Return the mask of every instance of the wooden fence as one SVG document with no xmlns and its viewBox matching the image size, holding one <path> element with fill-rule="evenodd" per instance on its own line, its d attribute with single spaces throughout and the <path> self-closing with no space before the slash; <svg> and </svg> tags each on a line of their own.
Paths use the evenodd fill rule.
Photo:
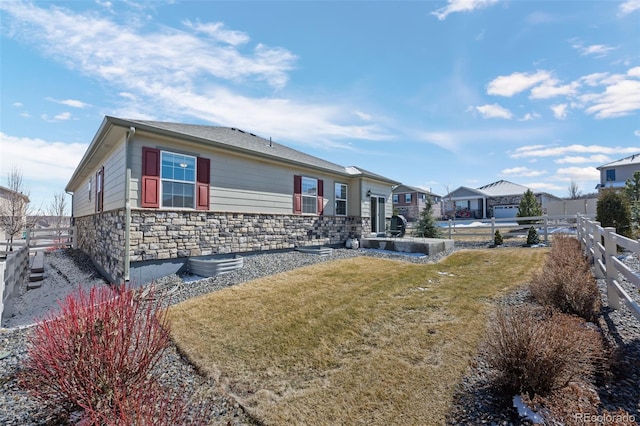
<svg viewBox="0 0 640 426">
<path fill-rule="evenodd" d="M 552 229 L 565 227 L 572 228 L 576 227 L 577 215 L 542 215 L 544 216 L 509 218 L 497 218 L 472 220 L 474 223 L 478 223 L 478 227 L 473 227 L 474 230 L 481 229 L 487 229 L 487 241 L 493 241 L 495 235 L 495 231 L 499 229 L 507 229 L 512 230 L 517 229 L 526 231 L 529 227 L 534 226 L 538 232 L 538 234 L 544 238 L 545 243 L 548 243 L 548 239 Z M 463 225 L 456 225 L 456 221 L 448 220 L 448 238 L 452 240 L 454 231 L 456 236 L 478 236 L 478 232 L 470 233 L 464 230 L 469 226 Z M 531 221 L 536 223 L 518 225 L 517 221 Z M 583 216 L 587 218 L 593 216 Z M 507 234 L 502 236 L 509 236 Z"/>
<path fill-rule="evenodd" d="M 593 263 L 595 276 L 600 279 L 606 279 L 607 287 L 607 296 L 608 306 L 613 309 L 620 309 L 622 301 L 630 310 L 633 315 L 640 321 L 640 306 L 621 286 L 619 281 L 621 276 L 634 286 L 636 292 L 640 287 L 640 275 L 627 267 L 618 257 L 618 246 L 640 255 L 640 241 L 631 239 L 615 233 L 615 228 L 609 227 L 602 228 L 599 223 L 582 216 L 578 215 L 577 234 L 587 257 Z"/>
<path fill-rule="evenodd" d="M 7 254 L 6 260 L 0 261 L 0 295 L 2 295 L 0 302 L 0 328 L 2 325 L 2 318 L 12 314 L 12 308 L 11 299 L 15 296 L 21 285 L 27 278 L 29 271 L 29 248 L 25 245 L 14 251 Z"/>
<path fill-rule="evenodd" d="M 25 232 L 25 244 L 32 250 L 46 248 L 76 248 L 75 243 L 75 227 L 63 227 L 61 228 L 28 228 Z"/>
</svg>

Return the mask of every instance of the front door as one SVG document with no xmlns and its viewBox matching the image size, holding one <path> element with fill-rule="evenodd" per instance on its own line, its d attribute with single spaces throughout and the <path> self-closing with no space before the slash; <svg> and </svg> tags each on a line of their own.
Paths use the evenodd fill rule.
<svg viewBox="0 0 640 426">
<path fill-rule="evenodd" d="M 385 232 L 385 200 L 383 197 L 371 196 L 370 202 L 371 222 L 371 233 L 381 233 Z"/>
</svg>

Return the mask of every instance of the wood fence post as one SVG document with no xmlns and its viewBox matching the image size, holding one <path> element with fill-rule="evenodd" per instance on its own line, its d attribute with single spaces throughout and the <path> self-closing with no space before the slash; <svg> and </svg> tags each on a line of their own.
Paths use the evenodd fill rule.
<svg viewBox="0 0 640 426">
<path fill-rule="evenodd" d="M 613 233 L 614 235 L 616 229 L 613 227 L 604 227 L 605 235 L 605 261 L 606 273 L 607 295 L 608 306 L 613 309 L 620 309 L 620 303 L 619 296 L 613 282 L 617 277 L 617 272 L 614 266 L 612 259 L 617 253 L 617 248 L 615 239 Z"/>
<path fill-rule="evenodd" d="M 548 217 L 546 214 L 542 217 L 544 217 L 544 236 L 545 244 L 548 245 Z"/>
<path fill-rule="evenodd" d="M 448 221 L 448 238 L 451 239 L 452 239 L 452 221 L 450 218 Z"/>
</svg>

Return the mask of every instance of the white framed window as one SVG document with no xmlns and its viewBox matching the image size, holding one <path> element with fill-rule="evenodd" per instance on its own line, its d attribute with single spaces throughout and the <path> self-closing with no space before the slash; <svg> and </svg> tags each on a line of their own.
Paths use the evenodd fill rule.
<svg viewBox="0 0 640 426">
<path fill-rule="evenodd" d="M 338 216 L 347 216 L 347 185 L 340 183 L 335 183 L 335 214 Z"/>
<path fill-rule="evenodd" d="M 302 212 L 304 214 L 317 214 L 318 179 L 307 177 L 302 176 Z"/>
<path fill-rule="evenodd" d="M 411 193 L 407 193 L 406 195 L 405 193 L 405 203 L 411 203 L 412 199 L 412 195 Z"/>
<path fill-rule="evenodd" d="M 161 198 L 163 207 L 191 208 L 195 208 L 196 164 L 196 157 L 182 154 L 165 151 L 161 151 Z"/>
<path fill-rule="evenodd" d="M 399 202 L 399 198 L 398 194 L 393 194 L 393 198 L 392 200 L 393 204 L 398 204 Z"/>
</svg>

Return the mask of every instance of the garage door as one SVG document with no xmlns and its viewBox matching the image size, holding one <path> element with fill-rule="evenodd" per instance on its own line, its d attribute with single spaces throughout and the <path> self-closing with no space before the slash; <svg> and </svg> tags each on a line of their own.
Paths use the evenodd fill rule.
<svg viewBox="0 0 640 426">
<path fill-rule="evenodd" d="M 516 218 L 518 211 L 518 205 L 504 205 L 502 206 L 494 206 L 493 211 L 495 218 Z"/>
</svg>

